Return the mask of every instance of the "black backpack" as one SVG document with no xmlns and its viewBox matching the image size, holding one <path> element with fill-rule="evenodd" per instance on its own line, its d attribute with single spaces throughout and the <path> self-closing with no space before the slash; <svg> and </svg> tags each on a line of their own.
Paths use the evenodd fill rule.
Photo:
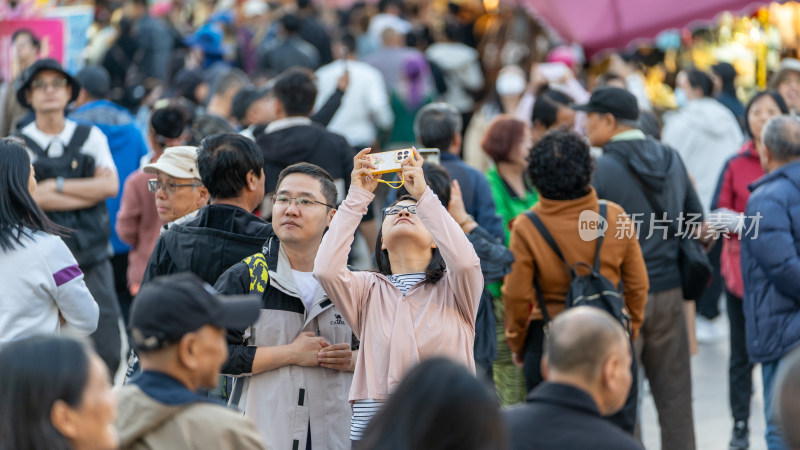
<svg viewBox="0 0 800 450">
<path fill-rule="evenodd" d="M 597 238 L 597 246 L 595 255 L 594 266 L 584 262 L 577 262 L 573 268 L 567 262 L 554 239 L 535 212 L 529 210 L 524 214 L 530 219 L 549 246 L 564 263 L 572 278 L 565 301 L 567 309 L 578 306 L 592 306 L 603 310 L 612 315 L 622 326 L 629 336 L 631 332 L 630 317 L 625 307 L 623 296 L 616 286 L 599 272 L 600 251 L 604 238 L 602 234 Z M 545 323 L 550 322 L 550 317 L 536 277 L 534 281 L 537 298 Z M 602 199 L 599 204 L 599 215 L 606 220 L 607 210 L 607 204 Z M 589 273 L 585 275 L 579 275 L 578 270 L 581 266 L 589 269 Z"/>
<path fill-rule="evenodd" d="M 83 270 L 109 257 L 110 224 L 105 202 L 101 202 L 89 208 L 70 211 L 53 211 L 46 213 L 52 221 L 71 230 L 63 239 Z M 80 152 L 90 133 L 91 126 L 79 124 L 76 128 L 61 157 L 48 157 L 49 148 L 44 150 L 31 138 L 21 133 L 15 134 L 24 140 L 29 149 L 38 156 L 33 164 L 37 181 L 60 177 L 67 179 L 94 177 L 95 169 L 95 161 L 92 156 Z"/>
</svg>

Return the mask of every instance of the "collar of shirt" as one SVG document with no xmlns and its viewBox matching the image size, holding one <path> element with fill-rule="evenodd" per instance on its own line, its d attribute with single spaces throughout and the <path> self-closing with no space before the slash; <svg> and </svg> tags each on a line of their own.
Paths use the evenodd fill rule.
<svg viewBox="0 0 800 450">
<path fill-rule="evenodd" d="M 620 133 L 616 135 L 611 138 L 611 142 L 620 141 L 635 140 L 646 139 L 646 135 L 640 130 L 636 129 L 632 129 Z"/>
<path fill-rule="evenodd" d="M 62 131 L 57 135 L 46 134 L 37 127 L 35 121 L 24 127 L 22 132 L 30 138 L 43 149 L 47 149 L 51 144 L 53 142 L 58 142 L 62 148 L 66 147 L 74 132 L 77 125 L 74 121 L 65 118 L 65 125 Z"/>
<path fill-rule="evenodd" d="M 265 130 L 265 133 L 271 133 L 279 131 L 285 129 L 293 127 L 306 125 L 310 125 L 313 123 L 308 117 L 297 116 L 293 117 L 289 117 L 273 121 L 269 124 Z"/>
<path fill-rule="evenodd" d="M 205 397 L 193 392 L 172 376 L 163 373 L 152 371 L 143 371 L 139 377 L 131 383 L 137 386 L 147 395 L 157 401 L 166 405 L 173 406 L 182 406 L 200 402 L 214 402 L 209 398 Z"/>
</svg>

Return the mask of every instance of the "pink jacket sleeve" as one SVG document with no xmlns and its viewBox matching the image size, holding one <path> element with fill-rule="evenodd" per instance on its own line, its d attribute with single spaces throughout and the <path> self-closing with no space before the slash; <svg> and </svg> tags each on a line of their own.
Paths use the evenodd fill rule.
<svg viewBox="0 0 800 450">
<path fill-rule="evenodd" d="M 464 320 L 474 328 L 478 307 L 483 287 L 483 278 L 480 266 L 480 261 L 472 245 L 461 228 L 452 218 L 432 190 L 428 187 L 417 203 L 417 213 L 420 219 L 430 232 L 447 266 L 446 275 L 450 287 L 453 291 L 456 299 L 456 307 Z"/>
<path fill-rule="evenodd" d="M 135 173 L 125 181 L 120 208 L 118 212 L 115 230 L 120 239 L 124 242 L 134 247 L 138 246 L 138 230 L 142 211 L 141 204 L 136 187 L 133 183 L 140 178 Z"/>
<path fill-rule="evenodd" d="M 369 287 L 375 276 L 372 272 L 353 272 L 347 268 L 347 259 L 354 238 L 354 234 L 374 195 L 365 189 L 351 185 L 348 195 L 339 207 L 320 245 L 314 264 L 314 275 L 330 299 L 339 310 L 358 338 L 362 339 L 363 309 L 369 297 Z"/>
</svg>

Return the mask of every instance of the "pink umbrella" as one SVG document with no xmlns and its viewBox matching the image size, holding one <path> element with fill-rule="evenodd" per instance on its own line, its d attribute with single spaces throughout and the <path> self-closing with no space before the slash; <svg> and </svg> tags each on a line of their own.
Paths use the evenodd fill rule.
<svg viewBox="0 0 800 450">
<path fill-rule="evenodd" d="M 722 11 L 749 12 L 769 1 L 739 0 L 523 0 L 566 41 L 581 43 L 588 56 L 605 49 L 623 48 L 637 38 L 653 38 L 663 30 L 684 27 L 695 21 L 704 21 L 713 19 Z"/>
</svg>

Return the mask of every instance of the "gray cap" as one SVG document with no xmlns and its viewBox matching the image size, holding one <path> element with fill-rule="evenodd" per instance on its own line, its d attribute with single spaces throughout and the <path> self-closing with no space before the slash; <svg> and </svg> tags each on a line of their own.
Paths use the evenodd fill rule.
<svg viewBox="0 0 800 450">
<path fill-rule="evenodd" d="M 110 77 L 108 71 L 103 66 L 88 66 L 79 71 L 75 76 L 76 80 L 80 83 L 81 87 L 87 91 L 93 98 L 100 99 L 106 98 L 110 91 L 111 85 Z"/>
</svg>

